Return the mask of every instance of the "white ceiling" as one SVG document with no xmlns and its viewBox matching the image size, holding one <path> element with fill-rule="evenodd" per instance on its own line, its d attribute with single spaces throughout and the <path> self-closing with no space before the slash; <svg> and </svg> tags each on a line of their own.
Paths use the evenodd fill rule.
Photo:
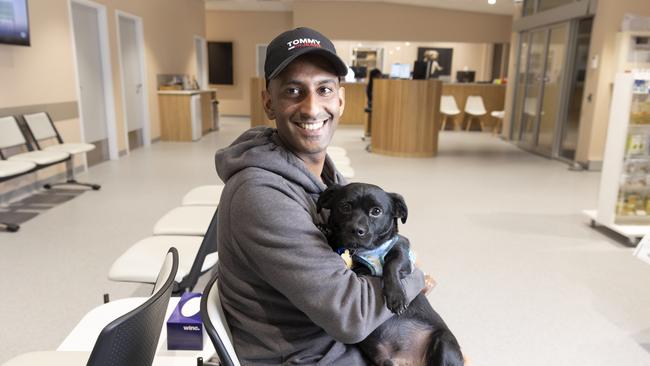
<svg viewBox="0 0 650 366">
<path fill-rule="evenodd" d="M 512 15 L 514 7 L 512 3 L 519 0 L 496 0 L 496 4 L 492 5 L 488 4 L 487 0 L 354 0 L 352 1 L 373 2 L 378 2 L 440 8 L 479 12 L 497 14 Z M 256 11 L 292 11 L 294 1 L 305 1 L 303 0 L 205 0 L 207 10 L 233 10 Z"/>
</svg>

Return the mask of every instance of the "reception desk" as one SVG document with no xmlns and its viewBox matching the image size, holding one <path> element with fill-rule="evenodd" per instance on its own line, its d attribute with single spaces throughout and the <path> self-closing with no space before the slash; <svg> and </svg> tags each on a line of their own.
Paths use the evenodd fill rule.
<svg viewBox="0 0 650 366">
<path fill-rule="evenodd" d="M 472 96 L 477 95 L 482 97 L 487 113 L 487 114 L 481 118 L 487 130 L 492 130 L 497 122 L 494 117 L 490 116 L 490 112 L 495 111 L 504 111 L 506 85 L 489 84 L 467 83 L 445 83 L 442 87 L 442 95 L 450 95 L 454 97 L 461 113 L 454 118 L 454 124 L 450 123 L 451 118 L 448 120 L 446 129 L 460 129 L 464 127 L 464 123 L 468 123 L 464 110 L 465 104 L 468 96 Z"/>
<path fill-rule="evenodd" d="M 378 79 L 374 81 L 373 92 L 372 129 L 372 153 L 403 157 L 430 157 L 436 155 L 438 143 L 439 110 L 442 82 L 435 80 L 402 80 Z"/>
<path fill-rule="evenodd" d="M 366 83 L 340 83 L 345 89 L 345 110 L 339 122 L 340 125 L 363 125 L 367 119 L 367 115 L 364 110 L 367 104 L 366 89 Z M 275 127 L 275 122 L 267 118 L 263 108 L 261 97 L 262 92 L 266 87 L 264 78 L 252 77 L 250 83 L 250 93 L 251 127 L 260 126 L 268 126 Z"/>
<path fill-rule="evenodd" d="M 346 82 L 340 84 L 345 88 L 345 107 L 344 112 L 339 122 L 340 125 L 364 125 L 367 118 L 367 115 L 364 108 L 367 106 L 366 83 L 344 83 Z"/>
</svg>

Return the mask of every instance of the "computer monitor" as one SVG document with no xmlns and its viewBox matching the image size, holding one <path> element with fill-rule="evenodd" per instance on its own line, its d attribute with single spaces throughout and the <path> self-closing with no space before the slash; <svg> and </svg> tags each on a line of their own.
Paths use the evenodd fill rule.
<svg viewBox="0 0 650 366">
<path fill-rule="evenodd" d="M 423 61 L 416 61 L 414 62 L 413 73 L 413 79 L 427 79 L 427 62 Z"/>
<path fill-rule="evenodd" d="M 390 78 L 394 78 L 409 79 L 410 77 L 410 64 L 404 64 L 396 63 L 391 65 L 390 76 Z"/>
<path fill-rule="evenodd" d="M 457 82 L 464 83 L 470 83 L 475 81 L 475 71 L 457 71 L 456 76 Z"/>
</svg>

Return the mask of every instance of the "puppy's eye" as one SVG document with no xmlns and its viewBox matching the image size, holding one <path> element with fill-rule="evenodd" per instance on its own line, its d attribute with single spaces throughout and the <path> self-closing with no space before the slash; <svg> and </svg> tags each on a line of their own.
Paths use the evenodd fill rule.
<svg viewBox="0 0 650 366">
<path fill-rule="evenodd" d="M 343 202 L 339 207 L 339 209 L 341 212 L 346 214 L 351 212 L 352 208 L 350 204 L 346 202 Z"/>
<path fill-rule="evenodd" d="M 375 207 L 370 210 L 370 216 L 375 217 L 377 217 L 381 215 L 382 214 L 382 210 L 378 207 Z"/>
</svg>

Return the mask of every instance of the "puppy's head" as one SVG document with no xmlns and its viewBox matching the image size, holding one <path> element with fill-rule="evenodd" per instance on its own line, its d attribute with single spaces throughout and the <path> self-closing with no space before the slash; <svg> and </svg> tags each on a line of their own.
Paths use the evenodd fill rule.
<svg viewBox="0 0 650 366">
<path fill-rule="evenodd" d="M 397 221 L 399 217 L 404 224 L 407 218 L 407 207 L 402 196 L 395 193 L 389 193 L 374 185 L 359 183 L 352 183 L 345 186 L 336 185 L 329 188 L 321 194 L 317 203 L 317 208 L 319 212 L 324 208 L 330 210 L 328 226 L 332 234 L 331 240 L 335 241 L 337 245 L 352 249 L 372 249 L 380 245 L 397 233 Z"/>
</svg>

